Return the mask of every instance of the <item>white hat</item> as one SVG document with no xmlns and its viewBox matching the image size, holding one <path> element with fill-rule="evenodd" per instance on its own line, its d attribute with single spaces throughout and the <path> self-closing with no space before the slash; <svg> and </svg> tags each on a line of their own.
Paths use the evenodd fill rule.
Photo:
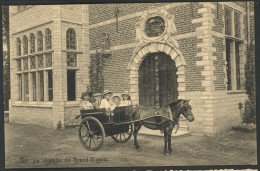
<svg viewBox="0 0 260 171">
<path fill-rule="evenodd" d="M 125 92 L 121 94 L 121 96 L 125 95 L 130 96 L 128 91 L 125 91 Z"/>
<path fill-rule="evenodd" d="M 112 93 L 110 94 L 114 94 L 110 91 L 106 90 L 104 90 L 103 95 L 104 96 L 107 94 Z"/>
</svg>

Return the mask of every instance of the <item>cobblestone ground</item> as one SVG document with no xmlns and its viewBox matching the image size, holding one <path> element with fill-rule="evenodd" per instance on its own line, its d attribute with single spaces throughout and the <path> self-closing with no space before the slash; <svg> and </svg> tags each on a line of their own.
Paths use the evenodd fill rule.
<svg viewBox="0 0 260 171">
<path fill-rule="evenodd" d="M 61 131 L 49 129 L 33 125 L 11 124 L 5 124 L 5 168 L 41 168 L 46 167 L 50 168 L 57 167 L 114 167 L 119 166 L 123 167 L 127 166 L 131 167 L 138 166 L 160 166 L 217 165 L 245 165 L 256 164 L 257 160 L 256 141 L 256 133 L 243 133 L 235 131 L 230 131 L 225 134 L 212 137 L 207 137 L 195 135 L 189 135 L 177 137 L 173 137 L 172 143 L 173 145 L 173 153 L 167 157 L 163 153 L 163 137 L 143 135 L 138 135 L 139 143 L 142 148 L 141 152 L 135 151 L 133 143 L 133 137 L 127 142 L 123 144 L 119 144 L 113 141 L 111 137 L 106 137 L 103 145 L 99 151 L 88 151 L 83 148 L 79 141 L 76 128 L 70 128 Z"/>
</svg>

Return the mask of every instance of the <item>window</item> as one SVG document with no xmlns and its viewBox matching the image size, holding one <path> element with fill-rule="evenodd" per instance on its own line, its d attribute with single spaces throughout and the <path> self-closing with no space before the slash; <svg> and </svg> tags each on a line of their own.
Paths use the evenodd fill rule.
<svg viewBox="0 0 260 171">
<path fill-rule="evenodd" d="M 53 83 L 52 70 L 49 70 L 48 73 L 48 95 L 49 99 L 47 100 L 52 101 L 53 99 Z"/>
<path fill-rule="evenodd" d="M 163 34 L 163 33 L 165 29 L 165 22 L 163 18 L 159 16 L 154 16 L 156 17 L 152 17 L 147 20 L 145 26 L 145 32 L 148 37 L 157 37 Z"/>
<path fill-rule="evenodd" d="M 22 101 L 22 96 L 23 98 L 22 94 L 23 90 L 22 92 L 22 78 L 21 74 L 16 75 L 18 76 L 18 80 L 19 94 L 19 101 Z"/>
<path fill-rule="evenodd" d="M 23 54 L 25 54 L 23 55 L 28 54 L 28 41 L 27 36 L 23 36 Z"/>
<path fill-rule="evenodd" d="M 23 101 L 53 101 L 53 86 L 52 63 L 52 52 L 44 53 L 40 52 L 43 51 L 43 40 L 42 33 L 40 30 L 37 34 L 37 40 L 38 50 L 40 53 L 35 53 L 35 37 L 32 32 L 29 37 L 30 49 L 30 55 L 28 55 L 28 39 L 27 42 L 27 52 L 23 56 L 16 59 L 17 65 L 17 82 L 19 94 L 18 100 Z M 23 47 L 25 53 L 26 51 L 26 41 L 27 37 L 25 35 L 23 38 Z M 19 42 L 19 38 L 17 38 L 17 45 Z M 18 53 L 18 47 L 17 50 Z"/>
<path fill-rule="evenodd" d="M 77 61 L 76 54 L 74 53 L 67 53 L 67 66 L 70 67 L 76 67 L 77 65 Z"/>
<path fill-rule="evenodd" d="M 67 95 L 68 101 L 75 101 L 76 99 L 76 70 L 72 70 L 71 67 L 76 67 L 77 67 L 77 54 L 75 53 L 67 52 L 66 56 L 67 58 L 67 67 L 70 67 L 69 71 L 68 69 L 67 72 Z M 75 29 L 69 29 L 67 30 L 66 37 L 66 49 L 69 50 L 76 50 L 76 34 L 74 30 Z"/>
<path fill-rule="evenodd" d="M 71 48 L 71 50 L 75 50 L 76 48 L 76 34 L 74 30 L 75 29 L 68 29 L 66 35 L 66 48 L 70 50 Z"/>
<path fill-rule="evenodd" d="M 44 73 L 45 72 L 41 71 L 39 73 L 39 78 L 40 82 L 39 86 L 40 92 L 40 101 L 44 101 Z"/>
<path fill-rule="evenodd" d="M 45 38 L 46 50 L 52 49 L 52 43 L 51 30 L 47 28 L 45 31 Z"/>
<path fill-rule="evenodd" d="M 31 57 L 30 58 L 30 67 L 31 69 L 35 69 L 36 68 L 35 61 L 35 56 Z"/>
<path fill-rule="evenodd" d="M 21 42 L 20 38 L 17 38 L 16 42 L 17 48 L 17 56 L 21 56 Z"/>
<path fill-rule="evenodd" d="M 67 95 L 68 99 L 66 100 L 71 101 L 75 101 L 76 99 L 76 71 L 74 70 L 67 70 Z"/>
<path fill-rule="evenodd" d="M 44 51 L 43 50 L 43 35 L 41 31 L 38 31 L 37 38 L 38 52 Z"/>
<path fill-rule="evenodd" d="M 23 61 L 23 70 L 28 70 L 28 58 L 24 58 Z"/>
<path fill-rule="evenodd" d="M 24 86 L 24 99 L 22 100 L 27 101 L 29 101 L 29 86 L 28 73 L 24 73 L 26 74 L 23 74 L 24 78 L 24 82 L 23 80 Z"/>
<path fill-rule="evenodd" d="M 48 53 L 47 55 L 46 53 L 46 67 L 52 67 L 52 53 Z"/>
<path fill-rule="evenodd" d="M 32 100 L 34 101 L 38 100 L 36 98 L 36 72 L 33 72 L 32 75 L 32 85 L 33 95 L 33 99 Z"/>
<path fill-rule="evenodd" d="M 30 53 L 34 53 L 35 51 L 35 38 L 34 34 L 31 33 L 30 36 Z"/>
<path fill-rule="evenodd" d="M 242 66 L 241 63 L 241 58 L 244 53 L 243 45 L 243 41 L 241 39 L 241 13 L 232 9 L 228 7 L 225 7 L 224 12 L 225 16 L 225 28 L 226 58 L 226 66 L 227 86 L 227 90 L 239 90 L 243 89 L 242 83 L 243 81 L 241 77 L 241 70 L 243 70 L 239 67 Z"/>
</svg>

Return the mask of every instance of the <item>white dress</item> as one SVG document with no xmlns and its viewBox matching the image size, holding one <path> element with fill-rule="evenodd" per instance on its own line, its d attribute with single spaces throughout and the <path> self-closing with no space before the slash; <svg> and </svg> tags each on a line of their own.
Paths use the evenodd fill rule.
<svg viewBox="0 0 260 171">
<path fill-rule="evenodd" d="M 106 99 L 102 99 L 100 104 L 100 108 L 106 108 L 107 111 L 110 107 L 111 109 L 111 107 L 108 100 Z"/>
<path fill-rule="evenodd" d="M 92 103 L 88 101 L 82 100 L 80 103 L 80 110 L 94 109 L 93 108 L 93 104 Z"/>
</svg>

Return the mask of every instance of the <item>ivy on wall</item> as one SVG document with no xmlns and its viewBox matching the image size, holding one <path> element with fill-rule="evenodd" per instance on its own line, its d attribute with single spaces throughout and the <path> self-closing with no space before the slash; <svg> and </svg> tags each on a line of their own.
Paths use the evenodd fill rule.
<svg viewBox="0 0 260 171">
<path fill-rule="evenodd" d="M 101 53 L 96 52 L 95 57 L 91 59 L 90 65 L 89 68 L 90 86 L 91 90 L 95 93 L 100 93 L 104 91 L 104 78 L 102 72 L 103 74 L 104 63 L 103 54 Z"/>
</svg>

